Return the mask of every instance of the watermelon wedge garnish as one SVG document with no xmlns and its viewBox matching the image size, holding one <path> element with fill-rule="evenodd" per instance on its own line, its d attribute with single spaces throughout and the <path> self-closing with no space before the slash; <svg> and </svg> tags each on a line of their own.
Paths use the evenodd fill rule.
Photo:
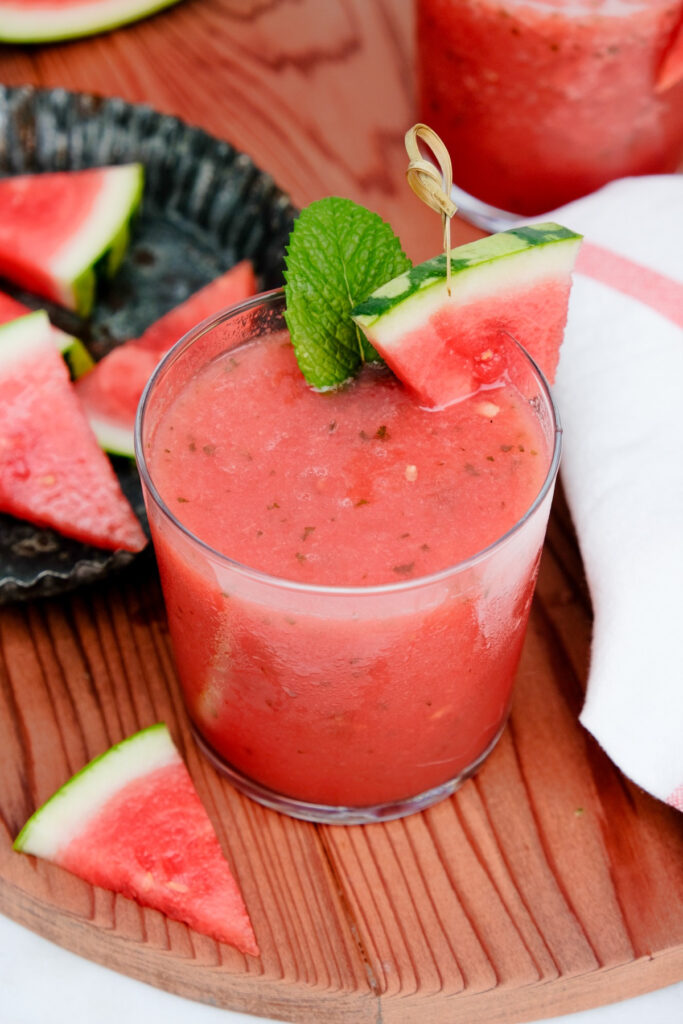
<svg viewBox="0 0 683 1024">
<path fill-rule="evenodd" d="M 103 449 L 115 454 L 134 456 L 133 433 L 137 407 L 148 379 L 162 356 L 189 330 L 207 317 L 249 297 L 256 292 L 256 281 L 251 263 L 245 260 L 236 265 L 150 325 L 140 337 L 126 342 L 109 353 L 87 374 L 78 381 L 76 389 L 94 432 Z"/>
<path fill-rule="evenodd" d="M 113 276 L 122 260 L 128 245 L 130 222 L 142 198 L 144 175 L 141 164 L 126 165 L 0 178 L 0 275 L 31 291 L 86 316 L 91 312 L 95 297 L 97 273 Z"/>
<path fill-rule="evenodd" d="M 61 787 L 26 823 L 13 844 L 16 850 L 51 861 L 92 884 L 120 893 L 253 956 L 260 953 L 242 896 L 223 853 L 214 829 L 166 726 L 161 722 L 143 730 L 116 745 L 92 761 Z"/>
<path fill-rule="evenodd" d="M 46 42 L 84 36 L 108 30 L 139 19 L 179 1 L 177 0 L 0 0 L 0 41 L 16 43 Z"/>
<path fill-rule="evenodd" d="M 147 544 L 147 539 L 119 484 L 110 462 L 97 443 L 69 379 L 68 370 L 54 343 L 49 320 L 45 312 L 39 311 L 0 326 L 0 511 L 51 528 L 85 543 L 108 549 L 140 550 Z"/>
<path fill-rule="evenodd" d="M 69 367 L 72 377 L 77 378 L 93 368 L 94 361 L 82 341 L 51 324 L 51 334 L 55 344 Z M 31 313 L 32 309 L 6 293 L 0 291 L 0 325 Z"/>
<path fill-rule="evenodd" d="M 383 285 L 351 312 L 354 320 L 394 372 L 426 406 L 438 407 L 469 395 L 501 368 L 496 341 L 502 334 L 511 335 L 526 348 L 549 380 L 553 381 L 566 322 L 572 271 L 582 236 L 559 225 L 548 223 L 517 228 L 484 238 L 451 250 L 451 295 L 447 291 L 445 254 L 431 259 Z"/>
</svg>

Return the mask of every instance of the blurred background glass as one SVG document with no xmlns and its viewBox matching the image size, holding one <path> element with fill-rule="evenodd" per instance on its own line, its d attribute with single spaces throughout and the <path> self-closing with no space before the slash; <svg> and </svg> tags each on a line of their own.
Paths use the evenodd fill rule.
<svg viewBox="0 0 683 1024">
<path fill-rule="evenodd" d="M 437 131 L 451 152 L 456 185 L 486 203 L 518 213 L 535 214 L 550 210 L 620 177 L 676 171 L 683 155 L 683 53 L 680 70 L 671 66 L 672 49 L 683 26 L 682 0 L 416 0 L 419 118 Z"/>
</svg>

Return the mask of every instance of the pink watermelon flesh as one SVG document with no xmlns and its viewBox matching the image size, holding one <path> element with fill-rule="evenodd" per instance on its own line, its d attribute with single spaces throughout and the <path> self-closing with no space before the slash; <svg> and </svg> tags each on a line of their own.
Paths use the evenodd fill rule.
<svg viewBox="0 0 683 1024">
<path fill-rule="evenodd" d="M 670 45 L 663 58 L 657 75 L 656 88 L 657 92 L 664 92 L 683 79 L 683 19 L 681 21 Z"/>
<path fill-rule="evenodd" d="M 249 297 L 256 292 L 256 281 L 251 263 L 245 260 L 236 265 L 148 327 L 140 337 L 126 342 L 108 354 L 88 373 L 77 382 L 76 390 L 88 417 L 97 433 L 99 423 L 111 425 L 128 435 L 128 451 L 133 455 L 133 431 L 137 408 L 146 383 L 163 355 L 189 330 L 207 317 Z"/>
<path fill-rule="evenodd" d="M 97 170 L 75 172 L 60 172 L 36 175 L 21 175 L 0 180 L 0 274 L 34 293 L 58 302 L 62 299 L 51 274 L 47 272 L 46 265 L 64 243 L 88 217 L 101 186 L 101 178 Z"/>
<path fill-rule="evenodd" d="M 169 311 L 148 327 L 139 338 L 130 343 L 152 351 L 161 356 L 192 327 L 223 309 L 246 299 L 255 294 L 257 287 L 253 266 L 249 260 L 243 260 L 232 267 L 220 276 L 193 294 L 186 300 Z"/>
<path fill-rule="evenodd" d="M 419 397 L 424 404 L 435 407 L 452 400 L 453 395 L 470 393 L 480 385 L 495 381 L 501 372 L 500 344 L 496 347 L 496 339 L 505 335 L 524 340 L 524 345 L 551 384 L 554 379 L 562 343 L 571 283 L 569 279 L 549 279 L 533 284 L 528 290 L 516 289 L 509 295 L 505 291 L 464 305 L 446 303 L 422 326 L 403 335 L 400 350 L 385 349 L 382 354 L 391 368 Z"/>
<path fill-rule="evenodd" d="M 55 858 L 56 863 L 92 884 L 117 892 L 164 913 L 219 941 L 232 944 L 245 954 L 258 955 L 259 950 L 243 899 L 223 854 L 216 834 L 183 762 L 178 758 L 178 762 L 164 766 L 130 782 L 116 793 L 78 835 Z"/>
<path fill-rule="evenodd" d="M 33 312 L 32 309 L 4 292 L 0 291 L 0 325 Z M 52 326 L 51 333 L 58 348 L 62 348 L 62 339 L 68 337 L 59 328 Z"/>
<path fill-rule="evenodd" d="M 92 266 L 108 249 L 114 240 L 110 235 L 100 236 L 103 231 L 121 229 L 121 218 L 128 219 L 139 199 L 131 189 L 141 187 L 141 170 L 136 164 L 125 167 L 106 167 L 11 176 L 0 179 L 0 275 L 34 293 L 87 315 L 90 311 L 92 300 L 89 285 L 86 289 L 87 296 L 79 293 L 81 273 L 92 273 Z M 115 219 L 107 228 L 103 222 L 103 201 Z M 74 263 L 74 244 L 81 255 Z M 119 199 L 126 207 L 115 207 Z"/>
<path fill-rule="evenodd" d="M 147 543 L 146 537 L 120 486 L 110 463 L 98 445 L 70 382 L 67 369 L 51 338 L 49 322 L 45 316 L 42 337 L 25 352 L 0 366 L 0 511 L 50 528 L 85 543 L 108 549 L 141 550 Z"/>
</svg>

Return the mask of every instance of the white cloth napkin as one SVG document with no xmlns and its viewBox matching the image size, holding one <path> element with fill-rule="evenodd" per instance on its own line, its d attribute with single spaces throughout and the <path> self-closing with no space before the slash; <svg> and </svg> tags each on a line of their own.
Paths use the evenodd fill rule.
<svg viewBox="0 0 683 1024">
<path fill-rule="evenodd" d="M 566 334 L 554 389 L 564 429 L 563 481 L 579 542 L 593 603 L 594 627 L 587 693 L 580 719 L 613 761 L 632 780 L 653 795 L 683 811 L 683 175 L 624 179 L 554 212 L 551 218 L 585 235 L 577 266 Z"/>
</svg>

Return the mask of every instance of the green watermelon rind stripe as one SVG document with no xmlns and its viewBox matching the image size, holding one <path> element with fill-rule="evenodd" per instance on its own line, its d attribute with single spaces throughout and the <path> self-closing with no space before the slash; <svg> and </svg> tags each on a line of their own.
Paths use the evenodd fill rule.
<svg viewBox="0 0 683 1024">
<path fill-rule="evenodd" d="M 15 0 L 14 3 L 0 2 L 0 41 L 10 43 L 35 43 L 56 41 L 109 31 L 153 14 L 180 1 L 178 0 L 131 0 L 127 3 L 116 0 L 109 0 L 57 11 L 53 5 L 46 3 L 44 7 L 34 7 L 23 11 Z"/>
<path fill-rule="evenodd" d="M 53 337 L 58 348 L 69 368 L 71 377 L 76 380 L 94 367 L 95 362 L 85 345 L 79 338 L 69 335 L 53 326 L 52 331 Z"/>
<path fill-rule="evenodd" d="M 134 212 L 123 223 L 117 233 L 113 238 L 109 247 L 104 255 L 102 269 L 105 276 L 109 278 L 113 277 L 121 264 L 129 245 L 131 234 L 131 219 L 141 200 L 143 188 L 140 186 L 138 194 L 134 201 Z"/>
<path fill-rule="evenodd" d="M 454 277 L 460 273 L 545 246 L 569 242 L 576 245 L 582 237 L 566 227 L 550 222 L 542 224 L 523 226 L 480 239 L 457 248 L 451 258 L 451 272 Z M 414 267 L 377 290 L 367 299 L 354 308 L 351 315 L 361 328 L 367 329 L 418 292 L 423 293 L 433 286 L 442 285 L 446 277 L 446 254 L 440 255 Z"/>
<path fill-rule="evenodd" d="M 131 223 L 140 206 L 144 189 L 144 169 L 141 164 L 135 163 L 127 166 L 128 174 L 121 176 L 122 205 L 120 219 L 113 234 L 103 234 L 100 244 L 96 246 L 88 245 L 84 247 L 84 265 L 82 270 L 73 277 L 58 282 L 64 302 L 82 316 L 87 316 L 91 313 L 95 300 L 98 276 L 112 277 L 122 262 L 129 242 Z"/>
<path fill-rule="evenodd" d="M 126 785 L 158 769 L 182 761 L 165 723 L 156 723 L 119 742 L 89 762 L 56 791 L 29 819 L 21 830 L 13 844 L 15 850 L 54 860 L 62 849 L 85 828 L 95 814 Z"/>
</svg>

